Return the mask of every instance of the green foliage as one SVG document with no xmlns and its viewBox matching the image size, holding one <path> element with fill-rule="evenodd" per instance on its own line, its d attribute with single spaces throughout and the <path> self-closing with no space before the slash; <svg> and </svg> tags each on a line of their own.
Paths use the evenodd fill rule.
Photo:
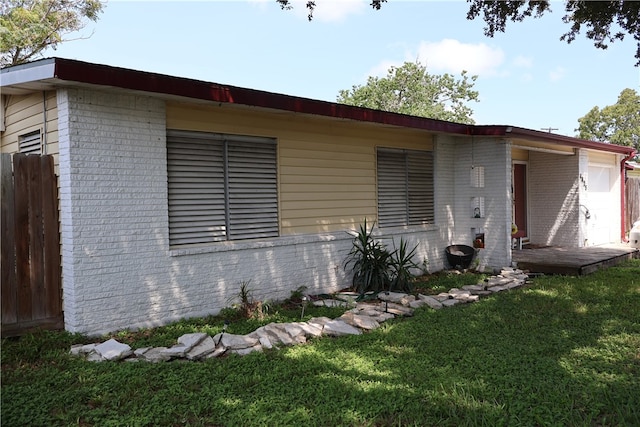
<svg viewBox="0 0 640 427">
<path fill-rule="evenodd" d="M 16 65 L 27 62 L 36 58 L 47 48 L 56 48 L 58 44 L 64 41 L 65 35 L 82 29 L 85 25 L 85 20 L 97 21 L 104 4 L 99 0 L 4 0 L 0 8 L 0 66 Z"/>
<path fill-rule="evenodd" d="M 67 355 L 70 344 L 90 341 L 65 333 L 45 333 L 2 341 L 2 425 L 13 426 L 125 426 L 223 426 L 244 425 L 313 426 L 633 426 L 640 425 L 640 311 L 640 259 L 583 277 L 549 276 L 535 279 L 534 284 L 521 289 L 498 293 L 472 304 L 439 310 L 419 309 L 413 317 L 385 323 L 381 328 L 358 336 L 314 340 L 307 344 L 239 357 L 229 357 L 202 362 L 140 363 L 87 362 Z M 181 322 L 171 331 L 187 333 L 221 329 L 222 319 L 210 318 Z M 471 280 L 471 276 L 435 274 L 428 279 L 436 289 L 440 280 Z M 230 324 L 229 333 L 244 333 L 256 320 L 243 320 Z M 299 310 L 293 310 L 288 318 L 281 311 L 279 321 L 299 321 Z M 326 313 L 309 306 L 310 317 Z M 165 333 L 169 329 L 158 328 L 153 333 Z"/>
<path fill-rule="evenodd" d="M 292 4 L 295 0 L 275 0 L 280 6 L 282 10 L 289 10 L 293 8 Z M 314 1 L 307 1 L 305 5 L 308 12 L 308 19 L 310 22 L 313 18 L 313 14 L 316 5 Z M 376 10 L 380 10 L 382 3 L 384 3 L 388 0 L 370 0 L 370 6 Z"/>
<path fill-rule="evenodd" d="M 337 102 L 345 104 L 411 115 L 471 124 L 475 123 L 472 118 L 473 111 L 466 104 L 471 101 L 478 101 L 478 92 L 471 89 L 478 76 L 468 76 L 466 71 L 462 71 L 460 80 L 449 74 L 437 75 L 428 73 L 425 66 L 417 62 L 405 62 L 402 66 L 398 67 L 393 66 L 389 68 L 387 76 L 382 78 L 370 76 L 367 81 L 366 85 L 355 85 L 349 90 L 341 90 L 337 98 Z"/>
<path fill-rule="evenodd" d="M 594 107 L 583 117 L 578 119 L 579 125 L 578 129 L 579 133 L 578 137 L 586 139 L 634 147 L 637 152 L 640 152 L 640 96 L 635 90 L 627 88 L 621 92 L 616 103 L 602 108 Z"/>
<path fill-rule="evenodd" d="M 606 49 L 609 43 L 624 39 L 626 33 L 639 42 L 635 57 L 638 61 L 635 66 L 640 65 L 640 27 L 638 19 L 640 15 L 640 1 L 565 1 L 565 14 L 562 18 L 563 23 L 570 24 L 570 29 L 559 39 L 571 43 L 581 31 L 583 26 L 588 27 L 585 33 L 587 38 L 593 41 L 596 48 Z M 469 0 L 470 6 L 467 15 L 467 19 L 472 20 L 481 15 L 486 24 L 484 31 L 486 36 L 493 37 L 496 32 L 505 32 L 507 21 L 520 22 L 532 16 L 538 18 L 551 11 L 551 1 L 495 1 Z"/>
<path fill-rule="evenodd" d="M 371 291 L 376 292 L 387 289 L 390 282 L 389 270 L 391 259 L 391 255 L 383 244 L 374 238 L 373 233 L 375 223 L 368 229 L 366 220 L 361 224 L 358 233 L 354 238 L 352 247 L 345 261 L 345 269 L 351 269 L 353 273 L 352 283 L 355 291 L 363 295 L 367 292 Z"/>
<path fill-rule="evenodd" d="M 406 241 L 401 237 L 399 248 L 390 252 L 387 247 L 373 236 L 374 223 L 369 230 L 365 219 L 353 241 L 352 247 L 345 261 L 345 269 L 350 269 L 353 273 L 352 283 L 354 290 L 362 296 L 369 292 L 379 292 L 385 290 L 397 290 L 411 292 L 411 281 L 414 276 L 411 269 L 422 269 L 413 260 L 418 246 L 408 250 Z"/>
<path fill-rule="evenodd" d="M 240 301 L 231 307 L 236 309 L 240 317 L 250 319 L 254 318 L 263 320 L 265 312 L 269 309 L 269 305 L 261 301 L 257 300 L 253 297 L 253 291 L 250 286 L 250 280 L 241 282 L 239 291 L 235 297 Z"/>
<path fill-rule="evenodd" d="M 395 290 L 398 290 L 409 293 L 413 291 L 412 281 L 415 275 L 412 270 L 418 270 L 422 268 L 414 262 L 413 259 L 416 253 L 417 245 L 410 250 L 408 250 L 406 241 L 401 237 L 399 247 L 392 252 L 391 257 L 390 265 L 392 281 L 391 288 Z"/>
</svg>

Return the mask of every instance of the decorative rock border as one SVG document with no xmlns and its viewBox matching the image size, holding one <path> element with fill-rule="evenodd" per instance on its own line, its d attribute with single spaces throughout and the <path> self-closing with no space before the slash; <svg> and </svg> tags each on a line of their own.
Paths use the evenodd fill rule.
<svg viewBox="0 0 640 427">
<path fill-rule="evenodd" d="M 223 332 L 212 337 L 205 333 L 190 333 L 179 337 L 177 344 L 171 347 L 145 347 L 133 351 L 130 346 L 113 339 L 98 344 L 76 345 L 71 347 L 70 354 L 84 358 L 89 361 L 113 361 L 117 360 L 159 362 L 181 359 L 195 361 L 231 354 L 245 355 L 257 351 L 305 343 L 309 337 L 356 335 L 378 328 L 384 321 L 397 317 L 412 316 L 415 309 L 425 306 L 435 309 L 478 301 L 480 297 L 503 291 L 520 287 L 528 283 L 529 275 L 521 270 L 505 268 L 500 273 L 476 285 L 463 286 L 462 289 L 453 288 L 446 292 L 430 296 L 419 294 L 417 298 L 410 294 L 391 292 L 382 292 L 377 295 L 378 302 L 355 302 L 356 294 L 342 293 L 337 295 L 338 299 L 319 300 L 312 303 L 318 306 L 343 306 L 351 308 L 338 318 L 316 317 L 306 322 L 272 323 L 261 327 L 246 335 L 236 335 Z"/>
</svg>

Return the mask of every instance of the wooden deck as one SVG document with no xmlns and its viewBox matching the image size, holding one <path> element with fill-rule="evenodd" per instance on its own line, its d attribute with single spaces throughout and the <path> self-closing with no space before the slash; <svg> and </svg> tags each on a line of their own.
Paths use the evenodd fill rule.
<svg viewBox="0 0 640 427">
<path fill-rule="evenodd" d="M 608 245 L 606 246 L 596 246 L 580 248 L 562 247 L 533 247 L 520 250 L 514 250 L 512 254 L 513 261 L 517 263 L 518 268 L 537 273 L 571 275 L 584 275 L 592 273 L 600 269 L 615 265 L 632 258 L 640 258 L 640 250 L 624 245 Z"/>
</svg>

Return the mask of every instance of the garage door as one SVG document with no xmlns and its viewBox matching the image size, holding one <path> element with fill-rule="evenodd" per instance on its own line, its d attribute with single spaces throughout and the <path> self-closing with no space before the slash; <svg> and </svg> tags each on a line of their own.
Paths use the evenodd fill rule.
<svg viewBox="0 0 640 427">
<path fill-rule="evenodd" d="M 612 242 L 618 222 L 617 214 L 618 208 L 612 187 L 612 174 L 615 168 L 598 166 L 589 166 L 588 173 L 588 206 L 590 217 L 588 220 L 588 245 L 597 245 L 606 244 Z"/>
</svg>

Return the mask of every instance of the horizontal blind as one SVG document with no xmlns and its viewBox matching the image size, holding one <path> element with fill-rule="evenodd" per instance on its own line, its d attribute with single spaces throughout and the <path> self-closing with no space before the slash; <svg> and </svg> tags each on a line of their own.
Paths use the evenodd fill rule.
<svg viewBox="0 0 640 427">
<path fill-rule="evenodd" d="M 278 237 L 278 222 L 276 146 L 275 141 L 265 141 L 260 143 L 236 141 L 229 143 L 228 147 L 229 231 L 229 240 L 274 237 Z"/>
<path fill-rule="evenodd" d="M 378 204 L 378 220 L 380 227 L 386 227 L 415 225 L 433 222 L 434 216 L 433 153 L 425 151 L 378 148 L 377 154 Z"/>
<path fill-rule="evenodd" d="M 380 227 L 387 227 L 407 225 L 408 207 L 408 194 L 406 170 L 406 159 L 403 151 L 397 150 L 378 149 L 377 154 L 378 206 L 378 223 Z"/>
<path fill-rule="evenodd" d="M 171 245 L 175 245 L 270 237 L 278 237 L 277 170 L 277 145 L 274 139 L 185 131 L 167 131 L 167 148 L 169 203 L 169 237 Z"/>
<path fill-rule="evenodd" d="M 433 173 L 433 156 L 432 152 L 420 151 L 407 151 L 407 155 L 409 208 L 409 225 L 416 225 L 434 222 L 434 196 Z"/>
<path fill-rule="evenodd" d="M 223 141 L 200 133 L 185 134 L 176 132 L 168 132 L 167 137 L 168 200 L 169 216 L 169 245 L 177 245 L 197 243 L 208 243 L 226 240 Z"/>
</svg>

